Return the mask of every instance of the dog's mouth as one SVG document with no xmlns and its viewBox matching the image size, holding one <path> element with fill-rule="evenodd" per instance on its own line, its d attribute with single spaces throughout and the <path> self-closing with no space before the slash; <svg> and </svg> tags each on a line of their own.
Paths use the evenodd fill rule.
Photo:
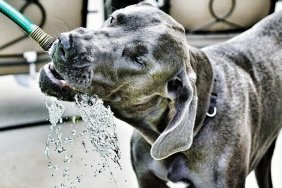
<svg viewBox="0 0 282 188">
<path fill-rule="evenodd" d="M 71 87 L 60 75 L 56 70 L 53 63 L 49 63 L 42 67 L 40 73 L 40 79 L 39 84 L 42 91 L 44 93 L 48 95 L 53 96 L 61 100 L 69 101 L 73 101 L 74 100 L 74 96 L 79 92 Z"/>
<path fill-rule="evenodd" d="M 46 69 L 44 69 L 46 72 L 49 79 L 50 77 L 50 79 L 53 83 L 59 87 L 63 88 L 64 87 L 68 87 L 68 85 L 65 80 L 61 77 L 57 71 L 56 71 L 53 63 L 51 63 L 47 65 Z"/>
</svg>

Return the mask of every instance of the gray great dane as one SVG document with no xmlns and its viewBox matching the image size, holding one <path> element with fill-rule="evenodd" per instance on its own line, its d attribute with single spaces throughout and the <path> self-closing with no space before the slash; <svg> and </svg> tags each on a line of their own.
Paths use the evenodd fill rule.
<svg viewBox="0 0 282 188">
<path fill-rule="evenodd" d="M 132 164 L 137 177 L 140 188 L 160 188 L 176 186 L 194 188 L 240 188 L 245 187 L 245 179 L 250 171 L 255 170 L 260 188 L 272 188 L 270 168 L 270 163 L 274 148 L 276 138 L 282 125 L 282 12 L 276 13 L 262 20 L 251 29 L 236 37 L 226 42 L 201 49 L 195 49 L 187 44 L 183 27 L 168 15 L 145 3 L 134 5 L 115 11 L 99 30 L 95 31 L 81 28 L 60 35 L 53 45 L 50 52 L 53 62 L 42 68 L 40 78 L 40 85 L 42 92 L 60 99 L 71 101 L 76 93 L 86 93 L 90 95 L 97 95 L 102 98 L 105 104 L 110 106 L 116 117 L 132 125 L 135 129 L 131 142 L 131 154 Z M 216 110 L 216 116 L 209 115 Z"/>
</svg>

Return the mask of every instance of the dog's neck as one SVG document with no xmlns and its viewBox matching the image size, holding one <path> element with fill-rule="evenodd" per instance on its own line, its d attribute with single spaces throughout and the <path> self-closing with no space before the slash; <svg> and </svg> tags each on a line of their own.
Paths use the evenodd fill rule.
<svg viewBox="0 0 282 188">
<path fill-rule="evenodd" d="M 214 78 L 213 69 L 211 64 L 208 58 L 203 51 L 200 50 L 192 47 L 189 48 L 190 56 L 190 63 L 197 76 L 196 87 L 197 88 L 198 100 L 197 114 L 195 122 L 194 132 L 194 136 L 196 135 L 203 125 L 204 120 L 205 120 L 207 115 L 206 115 L 209 110 L 212 93 L 214 93 L 216 85 L 215 86 Z"/>
</svg>

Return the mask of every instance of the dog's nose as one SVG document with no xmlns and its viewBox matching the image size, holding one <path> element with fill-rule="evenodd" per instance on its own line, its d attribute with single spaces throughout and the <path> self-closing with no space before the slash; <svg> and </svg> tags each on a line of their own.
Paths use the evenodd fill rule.
<svg viewBox="0 0 282 188">
<path fill-rule="evenodd" d="M 70 47 L 70 38 L 68 34 L 65 34 L 63 33 L 59 35 L 58 39 L 64 49 L 69 49 Z"/>
<path fill-rule="evenodd" d="M 62 62 L 69 62 L 71 60 L 73 52 L 72 51 L 74 50 L 71 50 L 71 35 L 66 33 L 63 33 L 59 35 L 58 40 L 57 53 L 58 51 L 57 55 L 59 59 L 60 58 Z"/>
</svg>

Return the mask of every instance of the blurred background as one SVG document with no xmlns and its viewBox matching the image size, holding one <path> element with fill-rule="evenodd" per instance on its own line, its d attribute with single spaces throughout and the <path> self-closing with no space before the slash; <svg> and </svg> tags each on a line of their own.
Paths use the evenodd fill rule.
<svg viewBox="0 0 282 188">
<path fill-rule="evenodd" d="M 62 155 L 58 154 L 52 155 L 52 160 L 58 165 L 58 169 L 48 168 L 48 159 L 44 153 L 45 146 L 49 130 L 48 111 L 45 105 L 46 96 L 40 92 L 38 84 L 38 72 L 41 66 L 50 61 L 47 53 L 42 51 L 38 45 L 24 35 L 21 29 L 0 13 L 0 121 L 0 188 L 32 188 L 69 187 L 74 186 L 84 188 L 92 187 L 115 188 L 137 188 L 136 179 L 130 164 L 130 155 L 129 142 L 132 129 L 129 125 L 116 119 L 117 133 L 119 138 L 122 158 L 121 162 L 122 170 L 112 167 L 113 176 L 108 172 L 101 173 L 96 176 L 91 166 L 92 162 L 100 158 L 90 152 L 86 152 L 79 139 L 73 144 L 68 145 L 68 151 L 73 157 L 73 162 L 69 165 L 71 176 L 70 181 L 63 175 L 63 171 L 66 167 Z M 202 47 L 224 41 L 246 30 L 266 16 L 282 8 L 282 1 L 271 0 L 148 0 L 153 4 L 172 16 L 185 27 L 189 44 L 196 47 Z M 106 18 L 115 10 L 142 1 L 139 0 L 32 0 L 6 0 L 51 35 L 55 37 L 60 33 L 80 27 L 85 27 L 93 29 L 98 29 Z M 71 134 L 72 130 L 83 131 L 83 122 L 76 123 L 72 122 L 73 117 L 78 115 L 77 107 L 73 103 L 62 102 L 66 107 L 64 115 L 65 123 L 62 123 L 64 138 Z M 274 188 L 282 188 L 282 140 L 281 135 L 278 139 L 272 164 Z M 246 188 L 257 188 L 253 172 L 247 179 Z"/>
</svg>

